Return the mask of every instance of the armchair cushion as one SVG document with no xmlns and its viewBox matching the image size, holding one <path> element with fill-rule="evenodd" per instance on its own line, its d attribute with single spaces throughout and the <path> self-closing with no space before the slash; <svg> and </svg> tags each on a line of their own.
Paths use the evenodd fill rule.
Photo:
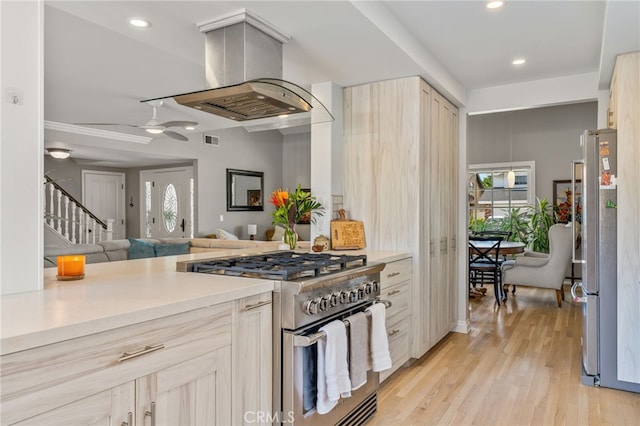
<svg viewBox="0 0 640 426">
<path fill-rule="evenodd" d="M 549 257 L 537 257 L 523 256 L 519 256 L 515 258 L 515 266 L 519 266 L 540 267 L 546 265 L 549 261 Z"/>
</svg>

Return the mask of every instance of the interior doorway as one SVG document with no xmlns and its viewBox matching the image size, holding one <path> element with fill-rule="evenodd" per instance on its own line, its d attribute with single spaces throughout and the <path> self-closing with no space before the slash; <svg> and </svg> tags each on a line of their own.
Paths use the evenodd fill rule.
<svg viewBox="0 0 640 426">
<path fill-rule="evenodd" d="M 120 172 L 110 172 L 86 170 L 82 170 L 82 202 L 93 214 L 106 223 L 106 219 L 114 219 L 112 239 L 122 239 L 126 237 L 125 210 L 125 174 Z"/>
<path fill-rule="evenodd" d="M 193 238 L 194 232 L 194 183 L 192 166 L 140 171 L 140 192 L 142 197 L 140 217 L 141 234 L 147 238 Z"/>
</svg>

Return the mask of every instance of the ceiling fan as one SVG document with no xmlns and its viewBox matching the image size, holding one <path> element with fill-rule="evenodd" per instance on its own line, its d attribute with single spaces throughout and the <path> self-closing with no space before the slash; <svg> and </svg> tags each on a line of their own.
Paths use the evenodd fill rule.
<svg viewBox="0 0 640 426">
<path fill-rule="evenodd" d="M 174 121 L 160 122 L 157 117 L 157 110 L 163 103 L 162 99 L 145 102 L 153 108 L 152 118 L 145 125 L 136 125 L 113 123 L 73 123 L 77 125 L 100 126 L 108 126 L 112 125 L 134 127 L 144 129 L 149 133 L 154 134 L 163 134 L 177 140 L 184 141 L 189 140 L 186 136 L 171 130 L 167 129 L 171 127 L 180 127 L 191 130 L 199 123 L 192 121 Z"/>
</svg>

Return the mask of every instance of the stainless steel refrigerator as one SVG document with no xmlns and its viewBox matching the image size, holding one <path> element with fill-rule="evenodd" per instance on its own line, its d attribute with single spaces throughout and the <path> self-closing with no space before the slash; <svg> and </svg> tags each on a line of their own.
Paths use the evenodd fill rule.
<svg viewBox="0 0 640 426">
<path fill-rule="evenodd" d="M 622 381 L 617 378 L 617 195 L 617 144 L 616 131 L 611 129 L 585 131 L 581 138 L 583 159 L 574 162 L 572 181 L 574 190 L 582 185 L 582 195 L 572 197 L 572 218 L 581 219 L 581 258 L 574 252 L 573 262 L 582 264 L 582 281 L 573 284 L 572 295 L 575 301 L 583 302 L 582 309 L 582 380 L 583 384 L 640 392 L 640 384 Z"/>
</svg>

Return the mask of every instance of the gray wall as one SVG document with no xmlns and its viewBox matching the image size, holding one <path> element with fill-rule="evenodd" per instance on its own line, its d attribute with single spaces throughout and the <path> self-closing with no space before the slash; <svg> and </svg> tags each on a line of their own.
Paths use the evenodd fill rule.
<svg viewBox="0 0 640 426">
<path fill-rule="evenodd" d="M 293 191 L 299 184 L 303 188 L 310 188 L 311 182 L 311 133 L 309 132 L 286 135 L 283 140 L 283 186 Z"/>
<path fill-rule="evenodd" d="M 553 180 L 571 179 L 571 161 L 581 158 L 579 139 L 585 129 L 595 129 L 597 125 L 597 102 L 584 103 L 490 114 L 470 116 L 467 122 L 468 164 L 494 163 L 514 161 L 535 161 L 536 175 L 536 197 L 552 200 Z"/>
<path fill-rule="evenodd" d="M 157 169 L 176 165 L 193 164 L 196 181 L 196 199 L 195 230 L 196 236 L 202 236 L 214 233 L 217 227 L 237 235 L 242 239 L 248 238 L 246 224 L 258 224 L 258 239 L 265 239 L 265 231 L 272 226 L 272 206 L 267 202 L 271 192 L 283 185 L 283 137 L 278 131 L 256 132 L 250 133 L 242 128 L 216 130 L 214 134 L 220 138 L 220 145 L 216 147 L 203 144 L 201 134 L 191 135 L 188 142 L 177 142 L 173 140 L 155 139 L 147 145 L 133 144 L 128 149 L 138 151 L 148 150 L 152 154 L 159 154 L 184 158 L 172 162 L 165 166 L 154 166 L 145 169 Z M 61 185 L 75 197 L 81 199 L 81 169 L 124 172 L 126 179 L 126 206 L 127 236 L 140 237 L 139 220 L 139 168 L 122 169 L 99 167 L 83 167 L 76 164 L 73 158 L 61 161 L 45 156 L 44 171 L 49 173 L 52 178 L 61 181 Z M 226 212 L 226 168 L 231 168 L 264 172 L 265 207 L 263 212 Z M 132 196 L 134 200 L 134 208 L 128 207 Z M 223 222 L 219 221 L 222 214 Z"/>
</svg>

